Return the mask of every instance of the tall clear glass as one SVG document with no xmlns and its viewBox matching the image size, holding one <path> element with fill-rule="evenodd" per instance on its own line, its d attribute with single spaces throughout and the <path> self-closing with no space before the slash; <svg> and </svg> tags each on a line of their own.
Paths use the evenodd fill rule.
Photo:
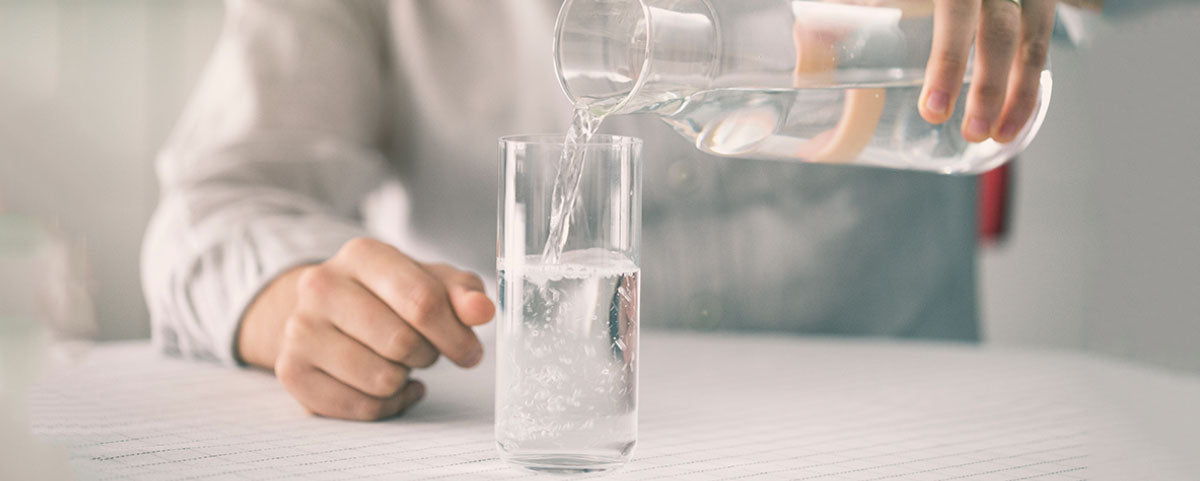
<svg viewBox="0 0 1200 481">
<path fill-rule="evenodd" d="M 946 173 L 977 173 L 996 167 L 1025 149 L 1042 123 L 1050 97 L 1051 77 L 1048 70 L 1042 71 L 1036 111 L 1011 142 L 966 142 L 961 129 L 972 70 L 967 70 L 961 95 L 948 122 L 932 125 L 920 116 L 918 106 L 932 44 L 934 0 L 566 0 L 558 16 L 554 47 L 555 63 L 563 90 L 574 103 L 585 106 L 595 115 L 641 113 L 655 114 L 703 151 L 722 156 L 813 162 L 862 164 Z"/>
<path fill-rule="evenodd" d="M 499 227 L 497 264 L 501 315 L 498 323 L 495 433 L 501 458 L 510 463 L 536 470 L 556 472 L 585 472 L 615 469 L 627 462 L 637 439 L 637 411 L 641 195 L 641 140 L 629 137 L 598 135 L 583 145 L 584 164 L 579 188 L 570 219 L 565 249 L 557 259 L 547 263 L 542 254 L 550 232 L 552 195 L 563 152 L 564 135 L 509 136 L 500 139 Z"/>
</svg>

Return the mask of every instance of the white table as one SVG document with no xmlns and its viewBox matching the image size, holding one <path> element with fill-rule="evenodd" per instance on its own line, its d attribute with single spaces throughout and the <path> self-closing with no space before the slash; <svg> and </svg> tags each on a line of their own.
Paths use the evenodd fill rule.
<svg viewBox="0 0 1200 481">
<path fill-rule="evenodd" d="M 778 335 L 643 333 L 639 446 L 630 465 L 610 476 L 614 479 L 794 479 L 861 480 L 879 479 L 948 480 L 1200 479 L 1196 464 L 1186 464 L 1200 453 L 1200 378 L 1071 354 L 930 343 L 820 339 Z M 428 384 L 428 397 L 402 417 L 377 424 L 308 417 L 269 374 L 166 358 L 143 342 L 97 345 L 80 364 L 50 373 L 32 393 L 30 413 L 34 434 L 66 448 L 77 475 L 103 479 L 491 479 L 535 476 L 497 461 L 492 438 L 493 365 L 463 372 L 444 361 L 417 376 Z"/>
</svg>

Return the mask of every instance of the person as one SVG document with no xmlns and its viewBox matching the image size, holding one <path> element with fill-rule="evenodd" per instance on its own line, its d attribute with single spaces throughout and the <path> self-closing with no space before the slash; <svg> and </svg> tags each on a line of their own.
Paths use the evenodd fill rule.
<svg viewBox="0 0 1200 481">
<path fill-rule="evenodd" d="M 176 355 L 272 369 L 282 384 L 310 413 L 368 421 L 398 414 L 422 397 L 426 386 L 409 375 L 443 357 L 464 368 L 479 364 L 485 349 L 474 330 L 496 314 L 483 273 L 494 268 L 496 139 L 501 134 L 565 131 L 571 107 L 557 84 L 550 53 L 551 32 L 561 1 L 410 1 L 230 0 L 225 26 L 197 90 L 157 161 L 162 198 L 145 235 L 142 268 L 154 342 Z M 975 340 L 978 336 L 974 276 L 974 190 L 972 178 L 883 170 L 718 158 L 703 155 L 653 118 L 610 118 L 604 129 L 645 137 L 642 319 L 646 326 L 742 329 Z M 973 39 L 978 47 L 963 129 L 968 140 L 1010 140 L 1031 112 L 1054 21 L 1055 1 L 1036 0 L 938 0 L 933 49 L 920 113 L 931 122 L 945 121 L 955 105 Z"/>
</svg>

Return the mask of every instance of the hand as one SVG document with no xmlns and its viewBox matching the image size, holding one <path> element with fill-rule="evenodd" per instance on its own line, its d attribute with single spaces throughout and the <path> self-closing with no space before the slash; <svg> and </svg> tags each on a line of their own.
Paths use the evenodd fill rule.
<svg viewBox="0 0 1200 481">
<path fill-rule="evenodd" d="M 359 420 L 376 420 L 398 414 L 424 396 L 424 384 L 408 378 L 412 369 L 431 366 L 441 353 L 463 368 L 478 365 L 484 349 L 470 327 L 487 323 L 496 311 L 478 276 L 441 264 L 421 264 L 383 242 L 362 238 L 348 241 L 334 257 L 320 264 L 293 269 L 272 282 L 248 309 L 239 331 L 238 352 L 246 362 L 273 369 L 281 384 L 310 412 L 323 416 Z"/>
<path fill-rule="evenodd" d="M 1055 18 L 1055 0 L 1023 0 L 1020 6 L 1012 0 L 934 0 L 934 38 L 920 105 L 920 114 L 930 123 L 943 123 L 951 116 L 961 89 L 972 41 L 976 46 L 973 78 L 967 100 L 962 130 L 965 140 L 979 142 L 992 138 L 999 142 L 1011 142 L 1033 113 L 1036 106 L 1041 71 L 1045 66 Z"/>
</svg>

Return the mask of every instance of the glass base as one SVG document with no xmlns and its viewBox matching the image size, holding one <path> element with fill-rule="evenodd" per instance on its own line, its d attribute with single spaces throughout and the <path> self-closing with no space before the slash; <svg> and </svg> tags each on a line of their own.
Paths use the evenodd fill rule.
<svg viewBox="0 0 1200 481">
<path fill-rule="evenodd" d="M 524 453 L 520 454 L 505 454 L 500 457 L 510 464 L 527 469 L 543 473 L 558 474 L 571 474 L 594 473 L 612 471 L 623 467 L 629 461 L 627 457 L 602 456 L 578 454 L 550 453 Z"/>
</svg>

